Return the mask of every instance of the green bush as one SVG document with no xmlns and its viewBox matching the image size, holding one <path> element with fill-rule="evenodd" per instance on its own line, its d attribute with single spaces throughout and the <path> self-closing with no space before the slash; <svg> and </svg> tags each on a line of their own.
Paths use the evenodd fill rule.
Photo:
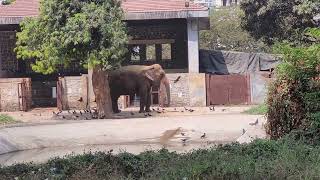
<svg viewBox="0 0 320 180">
<path fill-rule="evenodd" d="M 278 141 L 268 140 L 258 140 L 250 144 L 241 145 L 235 144 L 220 146 L 207 150 L 197 150 L 189 153 L 179 154 L 163 149 L 157 152 L 149 151 L 136 155 L 125 153 L 117 155 L 99 152 L 80 155 L 68 155 L 64 159 L 58 158 L 53 159 L 43 164 L 19 164 L 7 167 L 0 168 L 0 179 L 13 179 L 17 177 L 20 179 L 117 179 L 181 179 L 185 178 L 190 179 L 318 179 L 320 172 L 320 146 L 313 146 L 291 140 L 290 138 L 286 138 Z"/>
<path fill-rule="evenodd" d="M 306 32 L 309 36 L 313 37 L 314 42 L 307 46 L 294 46 L 287 43 L 281 43 L 276 46 L 277 53 L 281 53 L 283 56 L 283 62 L 277 67 L 277 78 L 269 88 L 267 103 L 268 107 L 267 118 L 268 118 L 267 129 L 267 133 L 270 134 L 271 138 L 276 139 L 283 137 L 283 136 L 292 132 L 298 137 L 308 141 L 314 143 L 316 139 L 320 139 L 319 123 L 320 103 L 320 85 L 319 81 L 320 73 L 319 69 L 320 67 L 320 29 L 311 29 Z"/>
</svg>

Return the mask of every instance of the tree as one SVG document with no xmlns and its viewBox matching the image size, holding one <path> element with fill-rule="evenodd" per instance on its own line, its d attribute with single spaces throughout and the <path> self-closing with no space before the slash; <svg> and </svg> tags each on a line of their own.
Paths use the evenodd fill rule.
<svg viewBox="0 0 320 180">
<path fill-rule="evenodd" d="M 32 69 L 37 72 L 45 74 L 49 74 L 58 71 L 57 67 L 62 65 L 66 67 L 73 61 L 76 60 L 85 67 L 93 69 L 93 86 L 98 108 L 99 116 L 101 117 L 110 115 L 112 111 L 110 95 L 106 72 L 112 68 L 119 66 L 126 53 L 126 46 L 127 38 L 125 24 L 122 22 L 123 12 L 120 5 L 120 1 L 114 0 L 67 0 L 63 1 L 55 0 L 42 0 L 40 3 L 40 15 L 35 18 L 27 18 L 20 24 L 22 32 L 17 33 L 17 48 L 16 46 L 17 57 L 23 59 L 35 59 L 35 63 L 32 65 Z"/>
<path fill-rule="evenodd" d="M 268 47 L 261 41 L 255 40 L 247 31 L 242 29 L 240 24 L 241 20 L 242 12 L 238 7 L 225 7 L 227 8 L 215 9 L 212 10 L 210 16 L 210 24 L 211 26 L 209 30 L 203 31 L 200 34 L 200 48 L 204 49 L 225 50 L 230 50 L 248 52 L 264 52 L 269 51 Z"/>
<path fill-rule="evenodd" d="M 319 12 L 320 8 L 320 0 L 243 0 L 240 6 L 244 13 L 242 20 L 242 27 L 249 32 L 253 37 L 257 39 L 261 39 L 269 44 L 273 44 L 273 43 L 278 41 L 287 40 L 298 43 L 303 42 L 303 31 L 308 27 L 315 27 L 315 23 L 313 21 L 313 17 Z"/>
</svg>

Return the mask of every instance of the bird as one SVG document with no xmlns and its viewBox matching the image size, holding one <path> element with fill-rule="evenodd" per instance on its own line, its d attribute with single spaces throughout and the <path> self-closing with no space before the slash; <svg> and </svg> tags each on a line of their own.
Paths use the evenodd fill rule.
<svg viewBox="0 0 320 180">
<path fill-rule="evenodd" d="M 134 113 L 132 112 L 129 113 L 132 115 L 134 115 Z"/>
<path fill-rule="evenodd" d="M 82 111 L 81 110 L 79 111 L 80 115 L 82 115 Z"/>
<path fill-rule="evenodd" d="M 222 109 L 223 112 L 227 110 L 226 109 Z"/>
<path fill-rule="evenodd" d="M 143 115 L 146 117 L 149 115 L 145 114 Z"/>
<path fill-rule="evenodd" d="M 70 114 L 71 113 L 70 110 L 66 111 Z"/>
<path fill-rule="evenodd" d="M 83 98 L 81 97 L 76 101 L 82 102 L 83 100 Z"/>
<path fill-rule="evenodd" d="M 160 114 L 161 113 L 163 112 L 160 111 L 155 111 Z"/>
<path fill-rule="evenodd" d="M 249 123 L 249 125 L 254 126 L 258 124 L 258 119 L 255 119 L 257 120 L 253 123 Z"/>
<path fill-rule="evenodd" d="M 180 80 L 181 76 L 178 76 L 177 79 L 174 80 L 174 83 L 176 83 Z"/>
<path fill-rule="evenodd" d="M 185 138 L 180 140 L 184 143 L 186 143 L 187 139 Z"/>
<path fill-rule="evenodd" d="M 65 116 L 61 116 L 63 120 L 64 118 L 65 120 Z"/>
<path fill-rule="evenodd" d="M 58 115 L 55 111 L 51 112 L 55 115 Z"/>
<path fill-rule="evenodd" d="M 185 107 L 183 108 L 187 111 L 189 110 Z"/>
<path fill-rule="evenodd" d="M 74 109 L 73 114 L 76 114 L 76 111 Z"/>
<path fill-rule="evenodd" d="M 149 116 L 153 116 L 149 113 L 147 115 Z"/>
<path fill-rule="evenodd" d="M 244 128 L 242 131 L 242 135 L 246 133 L 246 130 Z"/>
<path fill-rule="evenodd" d="M 201 140 L 202 139 L 206 137 L 206 133 L 205 133 L 201 136 Z"/>
<path fill-rule="evenodd" d="M 181 133 L 182 136 L 185 136 L 185 133 Z"/>
<path fill-rule="evenodd" d="M 194 112 L 196 110 L 191 109 L 187 110 L 190 112 Z"/>
<path fill-rule="evenodd" d="M 152 107 L 152 111 L 155 111 L 154 107 L 153 109 Z"/>
<path fill-rule="evenodd" d="M 215 107 L 213 106 L 208 108 L 212 111 L 215 111 Z"/>
</svg>

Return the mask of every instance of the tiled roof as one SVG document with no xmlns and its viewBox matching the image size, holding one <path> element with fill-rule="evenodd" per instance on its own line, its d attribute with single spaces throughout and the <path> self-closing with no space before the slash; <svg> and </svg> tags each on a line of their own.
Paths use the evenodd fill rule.
<svg viewBox="0 0 320 180">
<path fill-rule="evenodd" d="M 190 2 L 189 7 L 185 7 L 185 0 L 122 0 L 122 7 L 126 13 L 133 13 L 156 12 L 166 12 L 171 11 L 169 12 L 190 11 L 199 11 L 208 10 L 204 7 Z M 0 17 L 18 17 L 37 16 L 39 12 L 38 10 L 39 4 L 39 0 L 16 0 L 13 4 L 7 5 L 0 5 Z"/>
<path fill-rule="evenodd" d="M 38 12 L 39 0 L 16 0 L 16 1 L 9 5 L 0 5 L 0 17 L 18 17 L 37 16 L 39 11 Z"/>
<path fill-rule="evenodd" d="M 207 10 L 207 8 L 191 2 L 189 3 L 189 7 L 185 7 L 185 0 L 123 0 L 122 3 L 122 8 L 123 8 L 125 12 L 133 13 L 154 12 L 176 11 L 196 11 Z"/>
</svg>

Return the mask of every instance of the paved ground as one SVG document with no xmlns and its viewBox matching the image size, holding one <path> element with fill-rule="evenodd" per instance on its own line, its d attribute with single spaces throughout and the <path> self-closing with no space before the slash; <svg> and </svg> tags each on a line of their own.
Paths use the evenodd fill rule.
<svg viewBox="0 0 320 180">
<path fill-rule="evenodd" d="M 85 151 L 106 151 L 113 149 L 115 153 L 122 151 L 127 151 L 133 153 L 138 153 L 150 149 L 155 150 L 164 147 L 175 151 L 182 152 L 197 148 L 206 148 L 215 144 L 233 142 L 237 141 L 244 142 L 248 142 L 255 138 L 265 138 L 266 136 L 263 128 L 264 116 L 247 115 L 242 113 L 243 107 L 236 107 L 228 108 L 222 107 L 213 112 L 207 109 L 195 108 L 195 112 L 181 114 L 180 110 L 175 108 L 169 109 L 166 115 L 154 113 L 152 117 L 145 118 L 145 117 L 126 119 L 99 120 L 81 121 L 64 121 L 58 120 L 52 121 L 46 120 L 35 123 L 10 127 L 2 127 L 0 130 L 0 164 L 7 165 L 17 162 L 30 161 L 41 162 L 55 156 L 61 156 L 72 153 L 82 153 Z M 129 116 L 131 109 L 119 116 Z M 249 125 L 254 122 L 259 118 L 258 125 Z M 204 134 L 205 132 L 205 137 L 201 138 Z M 184 144 L 183 140 L 187 141 Z"/>
</svg>

